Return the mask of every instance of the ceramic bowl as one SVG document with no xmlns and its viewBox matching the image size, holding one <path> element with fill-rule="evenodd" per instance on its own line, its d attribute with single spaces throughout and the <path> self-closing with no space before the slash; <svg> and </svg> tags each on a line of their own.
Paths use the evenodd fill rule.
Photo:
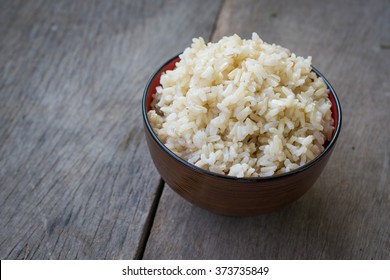
<svg viewBox="0 0 390 280">
<path fill-rule="evenodd" d="M 156 87 L 160 85 L 160 77 L 163 72 L 174 69 L 175 64 L 181 59 L 177 56 L 168 61 L 157 70 L 148 82 L 143 95 L 142 104 L 142 110 L 145 134 L 151 157 L 159 173 L 168 186 L 181 196 L 190 202 L 200 207 L 219 214 L 234 216 L 244 216 L 261 214 L 279 209 L 293 202 L 302 196 L 315 182 L 325 167 L 334 148 L 341 129 L 341 109 L 339 101 L 333 88 L 324 76 L 313 67 L 313 71 L 324 80 L 330 90 L 329 97 L 332 104 L 332 112 L 335 128 L 332 139 L 326 144 L 324 151 L 313 160 L 300 168 L 283 174 L 268 177 L 250 178 L 238 178 L 214 173 L 197 167 L 189 163 L 172 152 L 158 139 L 149 122 L 147 115 Z"/>
</svg>

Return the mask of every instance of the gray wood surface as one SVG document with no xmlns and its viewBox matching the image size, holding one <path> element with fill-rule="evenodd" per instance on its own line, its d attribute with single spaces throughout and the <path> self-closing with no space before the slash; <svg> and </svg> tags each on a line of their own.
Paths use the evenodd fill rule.
<svg viewBox="0 0 390 280">
<path fill-rule="evenodd" d="M 389 174 L 390 142 L 390 94 L 389 90 L 390 40 L 390 1 L 273 1 L 269 0 L 255 1 L 224 1 L 213 37 L 214 42 L 224 35 L 238 34 L 248 39 L 254 30 L 267 42 L 274 42 L 289 48 L 298 54 L 313 57 L 313 63 L 333 84 L 341 101 L 343 112 L 343 127 L 337 146 L 323 174 L 311 190 L 295 203 L 280 211 L 252 218 L 234 218 L 214 215 L 191 205 L 165 186 L 144 255 L 145 259 L 361 259 L 390 259 L 390 178 Z"/>
<path fill-rule="evenodd" d="M 0 222 L 0 259 L 128 259 L 141 257 L 162 187 L 159 177 L 150 159 L 144 139 L 141 117 L 141 96 L 148 78 L 161 64 L 184 49 L 196 35 L 210 38 L 220 5 L 220 1 L 202 1 L 201 5 L 193 1 L 0 1 Z"/>
</svg>

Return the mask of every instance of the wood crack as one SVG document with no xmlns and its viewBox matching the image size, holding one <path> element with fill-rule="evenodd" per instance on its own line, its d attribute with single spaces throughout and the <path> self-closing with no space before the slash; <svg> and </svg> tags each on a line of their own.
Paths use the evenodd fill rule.
<svg viewBox="0 0 390 280">
<path fill-rule="evenodd" d="M 156 194 L 154 199 L 145 224 L 136 252 L 134 259 L 139 260 L 143 259 L 143 257 L 148 240 L 151 232 L 158 207 L 161 196 L 164 189 L 165 182 L 161 179 L 160 180 L 158 187 L 156 191 Z"/>
</svg>

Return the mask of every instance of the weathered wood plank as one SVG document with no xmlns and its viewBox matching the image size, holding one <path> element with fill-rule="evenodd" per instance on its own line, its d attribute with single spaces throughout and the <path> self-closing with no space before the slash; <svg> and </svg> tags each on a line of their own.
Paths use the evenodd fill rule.
<svg viewBox="0 0 390 280">
<path fill-rule="evenodd" d="M 144 139 L 141 117 L 141 96 L 147 79 L 164 61 L 181 51 L 194 36 L 209 37 L 220 5 L 219 1 L 202 1 L 201 5 L 192 1 L 0 1 L 0 200 L 0 259 L 99 259 L 138 258 L 142 253 L 145 231 L 159 187 L 159 177 L 151 162 Z"/>
<path fill-rule="evenodd" d="M 341 100 L 344 120 L 341 136 L 328 165 L 319 180 L 308 193 L 294 204 L 278 212 L 251 218 L 236 218 L 217 216 L 191 205 L 165 186 L 144 256 L 145 259 L 173 259 L 177 258 L 192 259 L 390 259 L 390 179 L 389 174 L 390 126 L 389 58 L 389 50 L 382 47 L 390 42 L 390 5 L 388 1 L 249 1 L 225 1 L 213 39 L 217 40 L 224 35 L 239 34 L 248 39 L 254 30 L 267 42 L 275 42 L 291 49 L 301 55 L 312 55 L 314 64 L 333 84 Z"/>
</svg>

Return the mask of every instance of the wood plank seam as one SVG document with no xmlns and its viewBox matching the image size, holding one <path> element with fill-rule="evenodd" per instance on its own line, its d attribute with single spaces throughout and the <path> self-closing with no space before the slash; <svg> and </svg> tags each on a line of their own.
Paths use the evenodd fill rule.
<svg viewBox="0 0 390 280">
<path fill-rule="evenodd" d="M 216 16 L 212 28 L 209 38 L 209 42 L 213 40 L 214 35 L 217 28 L 219 19 L 226 1 L 227 0 L 222 0 L 222 1 L 219 8 Z"/>
<path fill-rule="evenodd" d="M 158 207 L 164 188 L 165 183 L 161 177 L 157 188 L 155 197 L 152 203 L 152 205 L 144 226 L 138 246 L 135 255 L 134 259 L 139 260 L 143 259 L 144 252 L 153 226 Z"/>
</svg>

